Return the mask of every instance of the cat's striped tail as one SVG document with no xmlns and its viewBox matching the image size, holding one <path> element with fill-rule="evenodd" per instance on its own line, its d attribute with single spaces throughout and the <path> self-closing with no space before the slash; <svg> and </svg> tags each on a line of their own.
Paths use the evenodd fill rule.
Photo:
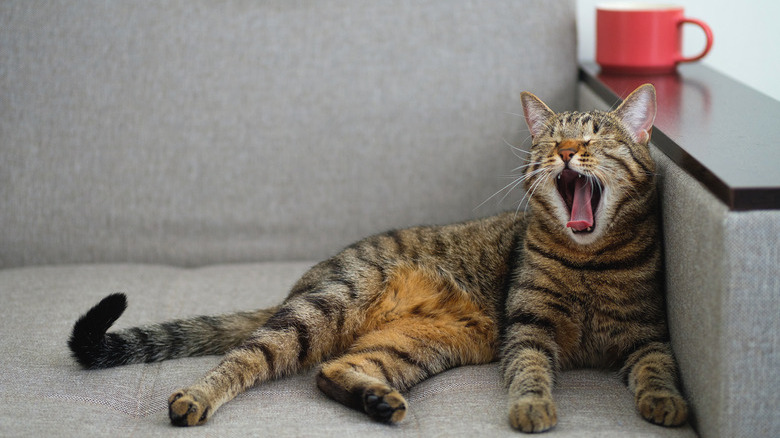
<svg viewBox="0 0 780 438">
<path fill-rule="evenodd" d="M 68 345 L 75 359 L 85 368 L 104 368 L 135 363 L 153 362 L 182 357 L 221 354 L 244 343 L 274 312 L 276 308 L 214 316 L 201 316 L 145 326 L 125 329 L 110 333 L 106 332 L 121 315 L 127 307 L 127 300 L 125 294 L 117 293 L 106 297 L 76 321 Z"/>
</svg>

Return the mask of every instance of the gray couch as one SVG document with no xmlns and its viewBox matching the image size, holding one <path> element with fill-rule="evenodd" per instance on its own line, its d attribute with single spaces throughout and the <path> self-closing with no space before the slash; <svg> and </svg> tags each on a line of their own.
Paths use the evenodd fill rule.
<svg viewBox="0 0 780 438">
<path fill-rule="evenodd" d="M 430 379 L 409 392 L 410 413 L 400 426 L 387 427 L 326 398 L 316 389 L 312 372 L 257 387 L 224 406 L 206 426 L 183 430 L 168 426 L 166 398 L 173 390 L 191 383 L 220 360 L 213 356 L 94 371 L 82 371 L 70 357 L 65 343 L 75 318 L 109 292 L 123 291 L 131 304 L 117 328 L 180 317 L 270 306 L 280 301 L 297 277 L 316 261 L 369 233 L 421 223 L 447 223 L 515 207 L 522 194 L 514 192 L 503 203 L 489 197 L 508 181 L 502 178 L 518 164 L 510 145 L 520 145 L 527 138 L 518 96 L 530 89 L 558 110 L 578 105 L 574 1 L 292 1 L 51 2 L 22 0 L 0 2 L 0 352 L 0 436 L 517 436 L 506 421 L 506 397 L 495 365 L 455 369 Z M 613 373 L 584 370 L 562 373 L 556 387 L 560 423 L 548 436 L 696 436 L 691 425 L 669 430 L 646 423 L 636 413 L 630 393 Z M 684 319 L 702 311 L 683 299 L 675 316 Z M 727 401 L 692 398 L 695 415 L 703 410 Z M 676 346 L 697 351 L 702 346 L 687 338 Z M 693 382 L 722 374 L 686 375 Z"/>
</svg>

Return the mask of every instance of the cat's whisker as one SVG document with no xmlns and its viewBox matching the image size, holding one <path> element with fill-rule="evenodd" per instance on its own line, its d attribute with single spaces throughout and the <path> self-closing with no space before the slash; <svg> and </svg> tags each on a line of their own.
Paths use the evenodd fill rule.
<svg viewBox="0 0 780 438">
<path fill-rule="evenodd" d="M 534 165 L 540 165 L 543 163 L 536 161 L 534 162 L 530 162 L 526 164 L 519 166 L 511 170 L 513 171 L 513 172 L 525 169 Z"/>
<path fill-rule="evenodd" d="M 514 156 L 521 160 L 526 162 L 530 161 L 530 151 L 525 150 L 521 147 L 516 146 L 509 142 L 506 138 L 502 138 L 503 142 L 508 146 L 509 146 Z M 528 140 L 527 139 L 523 141 L 523 143 Z M 526 156 L 519 155 L 523 154 Z"/>
<path fill-rule="evenodd" d="M 516 212 L 519 211 L 520 206 L 525 202 L 525 207 L 524 212 L 527 211 L 528 206 L 530 203 L 533 196 L 540 185 L 549 180 L 552 174 L 552 169 L 545 167 L 543 167 L 534 172 L 537 174 L 545 173 L 537 178 L 537 180 L 533 182 L 519 203 Z"/>
<path fill-rule="evenodd" d="M 552 176 L 552 170 L 549 170 L 546 174 L 541 176 L 537 182 L 531 188 L 530 194 L 528 198 L 528 203 L 529 203 L 535 194 L 538 188 L 544 184 L 547 184 Z M 526 211 L 528 207 L 526 203 Z"/>
<path fill-rule="evenodd" d="M 489 201 L 500 194 L 501 192 L 506 191 L 504 195 L 498 202 L 499 204 L 504 201 L 509 194 L 513 190 L 527 179 L 534 175 L 533 174 L 543 170 L 543 167 L 533 172 L 523 174 L 519 176 L 513 176 L 513 181 L 507 184 L 489 197 L 484 201 L 474 208 L 475 210 L 480 208 L 486 204 Z M 536 164 L 537 163 L 532 163 L 528 165 Z"/>
<path fill-rule="evenodd" d="M 515 184 L 504 194 L 498 202 L 501 203 L 508 197 L 512 190 L 513 190 L 524 181 L 520 180 L 517 180 Z"/>
</svg>

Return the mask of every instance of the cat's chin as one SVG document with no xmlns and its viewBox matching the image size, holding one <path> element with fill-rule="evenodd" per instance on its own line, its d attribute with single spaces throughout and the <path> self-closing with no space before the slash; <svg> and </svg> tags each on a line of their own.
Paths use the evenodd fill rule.
<svg viewBox="0 0 780 438">
<path fill-rule="evenodd" d="M 593 225 L 581 230 L 569 227 L 570 230 L 575 234 L 590 234 L 594 231 L 596 227 L 595 222 Z"/>
<path fill-rule="evenodd" d="M 595 223 L 589 230 L 577 231 L 571 228 L 567 228 L 567 233 L 574 242 L 581 245 L 589 245 L 597 241 L 601 237 L 603 233 L 602 227 L 600 227 Z"/>
</svg>

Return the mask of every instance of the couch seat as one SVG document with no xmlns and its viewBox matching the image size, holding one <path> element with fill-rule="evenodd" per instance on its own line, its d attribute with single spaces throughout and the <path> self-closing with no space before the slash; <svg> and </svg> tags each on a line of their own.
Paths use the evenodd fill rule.
<svg viewBox="0 0 780 438">
<path fill-rule="evenodd" d="M 287 437 L 326 436 L 416 436 L 519 436 L 510 427 L 506 418 L 506 398 L 496 364 L 465 367 L 445 372 L 418 385 L 406 394 L 411 409 L 404 422 L 396 426 L 382 425 L 325 397 L 314 384 L 316 370 L 256 387 L 222 407 L 206 426 L 183 430 L 168 424 L 166 400 L 171 391 L 189 384 L 218 363 L 219 357 L 187 358 L 160 363 L 133 365 L 98 371 L 82 371 L 70 357 L 66 342 L 74 320 L 108 293 L 122 291 L 129 296 L 129 308 L 114 326 L 118 328 L 201 314 L 213 314 L 269 306 L 280 301 L 294 281 L 313 263 L 303 262 L 220 265 L 192 268 L 131 264 L 47 266 L 0 270 L 0 289 L 2 296 L 0 351 L 0 436 L 49 436 L 53 430 L 63 437 L 120 436 L 202 437 L 263 436 Z M 544 436 L 611 437 L 696 437 L 691 426 L 667 429 L 649 424 L 636 414 L 631 396 L 615 374 L 601 371 L 582 370 L 562 373 L 555 389 L 559 413 L 559 426 Z"/>
</svg>

